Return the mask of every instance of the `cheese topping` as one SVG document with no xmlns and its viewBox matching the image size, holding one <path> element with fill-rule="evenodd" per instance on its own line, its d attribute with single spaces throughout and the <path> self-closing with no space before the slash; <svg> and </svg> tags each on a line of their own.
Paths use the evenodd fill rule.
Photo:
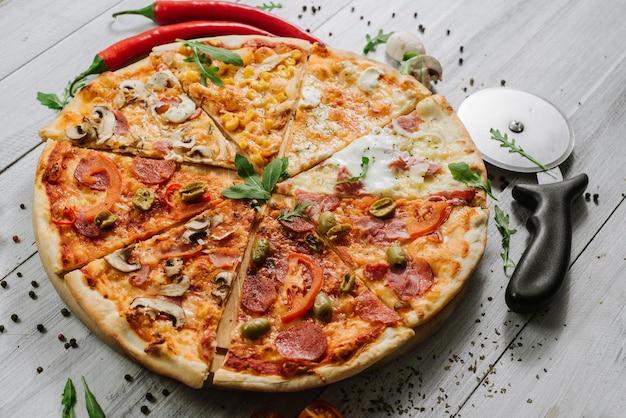
<svg viewBox="0 0 626 418">
<path fill-rule="evenodd" d="M 369 93 L 373 93 L 379 85 L 379 78 L 383 73 L 379 68 L 372 66 L 363 71 L 360 76 L 358 80 L 358 85 L 359 89 L 365 92 Z"/>
</svg>

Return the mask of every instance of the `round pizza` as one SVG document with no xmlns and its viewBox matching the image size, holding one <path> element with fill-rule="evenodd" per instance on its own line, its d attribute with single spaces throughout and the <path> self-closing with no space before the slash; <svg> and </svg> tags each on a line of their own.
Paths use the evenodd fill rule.
<svg viewBox="0 0 626 418">
<path fill-rule="evenodd" d="M 352 53 L 297 39 L 251 36 L 229 36 L 177 42 L 155 48 L 149 56 L 118 71 L 103 73 L 88 83 L 40 134 L 45 144 L 37 169 L 34 189 L 33 222 L 39 253 L 50 280 L 69 307 L 100 338 L 149 369 L 197 388 L 207 385 L 258 391 L 295 391 L 329 384 L 360 372 L 418 342 L 468 281 L 484 252 L 488 214 L 485 192 L 455 173 L 460 169 L 479 180 L 486 181 L 486 169 L 469 135 L 446 100 L 395 68 Z"/>
</svg>

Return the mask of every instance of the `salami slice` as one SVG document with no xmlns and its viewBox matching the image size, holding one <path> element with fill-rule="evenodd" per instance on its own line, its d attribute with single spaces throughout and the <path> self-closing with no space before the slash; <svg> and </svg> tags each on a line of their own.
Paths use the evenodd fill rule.
<svg viewBox="0 0 626 418">
<path fill-rule="evenodd" d="M 290 360 L 296 360 L 315 361 L 321 358 L 326 351 L 327 345 L 327 337 L 320 327 L 312 323 L 307 322 L 295 326 L 281 332 L 276 338 L 275 343 L 278 353 L 283 357 Z"/>
<path fill-rule="evenodd" d="M 249 311 L 255 313 L 262 313 L 266 312 L 276 299 L 278 294 L 271 278 L 261 275 L 248 275 L 245 279 L 242 287 L 241 302 L 242 306 Z"/>
<path fill-rule="evenodd" d="M 138 158 L 133 159 L 132 166 L 132 172 L 143 184 L 160 184 L 169 180 L 176 170 L 176 163 L 171 160 L 158 160 L 138 157 Z"/>
<path fill-rule="evenodd" d="M 396 323 L 400 321 L 401 317 L 385 305 L 371 293 L 366 291 L 355 298 L 356 305 L 355 310 L 356 314 L 361 318 L 367 321 L 376 322 L 380 322 L 387 325 Z"/>
<path fill-rule="evenodd" d="M 93 156 L 86 156 L 81 159 L 76 167 L 74 174 L 75 179 L 82 185 L 87 186 L 94 190 L 106 190 L 108 186 L 109 180 L 107 174 L 104 172 L 99 172 L 90 174 L 92 164 L 96 161 L 97 157 Z"/>
</svg>

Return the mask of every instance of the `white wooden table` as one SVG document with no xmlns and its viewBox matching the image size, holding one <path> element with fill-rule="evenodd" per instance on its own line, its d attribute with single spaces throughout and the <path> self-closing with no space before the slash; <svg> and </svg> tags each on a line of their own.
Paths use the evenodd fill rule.
<svg viewBox="0 0 626 418">
<path fill-rule="evenodd" d="M 47 280 L 37 253 L 31 225 L 31 197 L 35 166 L 42 148 L 37 132 L 56 115 L 36 101 L 37 91 L 61 93 L 68 80 L 88 66 L 96 52 L 117 41 L 154 26 L 141 17 L 110 18 L 113 12 L 147 5 L 149 0 L 106 0 L 83 2 L 68 0 L 2 0 L 0 8 L 0 264 L 0 417 L 58 417 L 61 413 L 61 395 L 66 379 L 72 377 L 78 392 L 77 417 L 87 417 L 79 377 L 84 376 L 109 417 L 144 416 L 141 407 L 147 406 L 149 416 L 249 416 L 258 409 L 270 409 L 292 418 L 312 399 L 321 398 L 336 404 L 348 417 L 427 416 L 622 417 L 626 408 L 626 209 L 626 46 L 626 3 L 620 0 L 498 1 L 351 0 L 279 1 L 284 7 L 271 11 L 311 31 L 321 39 L 338 48 L 362 52 L 366 35 L 407 29 L 420 34 L 430 55 L 436 56 L 444 67 L 444 80 L 435 86 L 457 108 L 466 96 L 483 88 L 504 85 L 535 93 L 554 103 L 569 119 L 576 134 L 575 151 L 562 167 L 566 178 L 584 172 L 589 175 L 588 197 L 574 202 L 572 263 L 563 290 L 547 310 L 532 314 L 518 315 L 508 310 L 503 297 L 508 278 L 503 274 L 499 233 L 491 220 L 486 253 L 458 307 L 439 332 L 412 352 L 376 370 L 321 389 L 286 395 L 237 392 L 212 389 L 195 390 L 147 371 L 102 343 L 73 315 L 63 315 L 64 304 Z M 535 182 L 532 175 L 518 175 L 488 166 L 500 207 L 511 214 L 511 224 L 520 231 L 512 237 L 511 257 L 518 261 L 529 238 L 524 225 L 530 213 L 511 198 L 510 185 Z M 368 56 L 385 61 L 383 45 Z M 59 334 L 77 343 L 67 349 Z"/>
</svg>

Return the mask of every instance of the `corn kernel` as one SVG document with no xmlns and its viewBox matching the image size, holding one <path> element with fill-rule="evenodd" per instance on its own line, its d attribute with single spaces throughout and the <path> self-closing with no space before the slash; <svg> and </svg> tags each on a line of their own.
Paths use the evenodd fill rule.
<svg viewBox="0 0 626 418">
<path fill-rule="evenodd" d="M 286 65 L 280 64 L 276 66 L 277 71 L 284 71 L 286 69 Z"/>
<path fill-rule="evenodd" d="M 244 73 L 244 77 L 249 78 L 253 76 L 254 74 L 254 69 L 250 66 L 249 66 L 245 68 Z"/>
<path fill-rule="evenodd" d="M 242 122 L 246 125 L 251 121 L 255 119 L 255 118 L 259 116 L 258 112 L 257 112 L 253 109 L 248 109 L 244 117 Z"/>
<path fill-rule="evenodd" d="M 286 93 L 281 91 L 276 96 L 277 101 L 280 103 L 285 102 L 283 101 L 287 100 L 287 96 Z"/>
<path fill-rule="evenodd" d="M 271 130 L 273 128 L 274 122 L 272 119 L 266 119 L 264 122 L 265 129 L 267 130 Z"/>
<path fill-rule="evenodd" d="M 251 88 L 252 88 L 257 91 L 264 91 L 268 89 L 269 88 L 269 84 L 264 80 L 258 80 L 255 82 L 251 83 Z"/>
<path fill-rule="evenodd" d="M 271 79 L 272 75 L 270 72 L 266 71 L 262 71 L 259 76 L 260 76 L 261 79 L 267 81 L 270 79 Z"/>
<path fill-rule="evenodd" d="M 291 51 L 291 55 L 294 60 L 299 60 L 302 56 L 302 51 L 301 51 L 297 49 Z"/>
<path fill-rule="evenodd" d="M 249 89 L 246 93 L 246 98 L 248 98 L 250 100 L 255 100 L 259 95 L 255 90 L 251 89 Z"/>
<path fill-rule="evenodd" d="M 222 80 L 224 84 L 232 85 L 234 84 L 234 80 L 233 77 L 223 77 Z"/>
<path fill-rule="evenodd" d="M 238 143 L 239 147 L 243 150 L 247 149 L 249 145 L 249 143 L 247 139 L 245 138 L 240 138 L 239 142 Z"/>
<path fill-rule="evenodd" d="M 290 57 L 288 58 L 287 58 L 282 62 L 287 66 L 291 66 L 295 65 L 296 62 L 294 58 Z"/>
<path fill-rule="evenodd" d="M 293 77 L 295 73 L 295 66 L 288 66 L 287 68 L 287 72 L 288 72 L 290 77 Z"/>
<path fill-rule="evenodd" d="M 253 157 L 252 157 L 254 161 L 257 165 L 265 165 L 265 162 L 263 157 L 257 153 L 254 153 Z"/>
<path fill-rule="evenodd" d="M 223 125 L 225 129 L 229 131 L 233 131 L 239 127 L 239 122 L 240 124 L 239 118 L 235 116 L 233 116 L 233 117 L 226 121 Z"/>
</svg>

